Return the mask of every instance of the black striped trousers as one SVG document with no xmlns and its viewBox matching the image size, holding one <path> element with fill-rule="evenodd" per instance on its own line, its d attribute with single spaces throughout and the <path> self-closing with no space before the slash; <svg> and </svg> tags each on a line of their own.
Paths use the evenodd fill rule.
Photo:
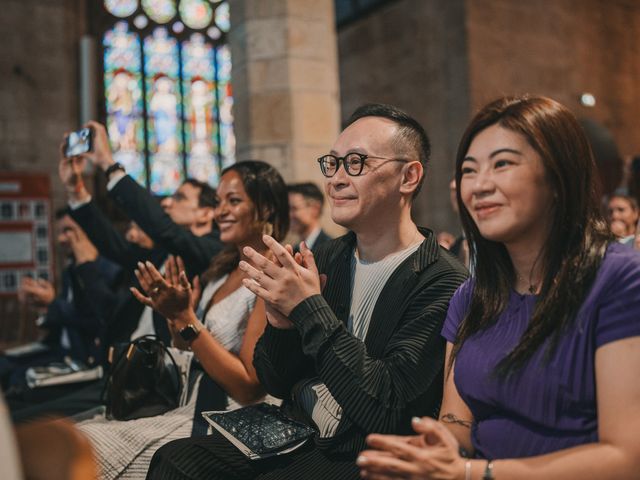
<svg viewBox="0 0 640 480">
<path fill-rule="evenodd" d="M 336 454 L 330 455 L 319 449 L 312 442 L 291 453 L 262 460 L 249 460 L 219 433 L 215 431 L 211 436 L 180 439 L 166 444 L 156 452 L 151 462 L 147 477 L 151 480 L 176 480 L 180 479 L 199 480 L 279 480 L 293 479 L 315 480 L 346 480 L 359 478 L 359 471 L 355 464 L 356 454 Z"/>
</svg>

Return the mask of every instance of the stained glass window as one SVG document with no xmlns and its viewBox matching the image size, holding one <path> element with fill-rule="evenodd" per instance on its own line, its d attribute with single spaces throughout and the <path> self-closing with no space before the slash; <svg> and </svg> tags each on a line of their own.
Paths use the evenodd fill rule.
<svg viewBox="0 0 640 480">
<path fill-rule="evenodd" d="M 171 194 L 187 176 L 217 185 L 221 168 L 235 162 L 235 138 L 233 130 L 231 75 L 231 55 L 225 38 L 229 28 L 229 15 L 227 2 L 201 0 L 104 0 L 105 15 L 102 29 L 105 113 L 107 127 L 114 156 L 136 180 L 158 195 Z"/>
<path fill-rule="evenodd" d="M 144 11 L 151 19 L 160 24 L 164 24 L 170 21 L 176 15 L 176 7 L 175 0 L 142 0 L 142 6 Z"/>
<path fill-rule="evenodd" d="M 137 0 L 105 0 L 105 6 L 109 12 L 118 17 L 126 17 L 132 14 L 137 8 Z"/>
</svg>

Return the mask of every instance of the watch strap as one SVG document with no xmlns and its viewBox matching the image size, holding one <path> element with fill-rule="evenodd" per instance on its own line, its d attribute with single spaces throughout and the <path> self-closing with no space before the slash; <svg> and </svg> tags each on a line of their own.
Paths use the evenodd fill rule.
<svg viewBox="0 0 640 480">
<path fill-rule="evenodd" d="M 200 328 L 195 324 L 191 323 L 183 328 L 178 332 L 181 338 L 186 342 L 191 343 L 198 336 L 200 332 Z"/>
<path fill-rule="evenodd" d="M 121 163 L 117 162 L 116 162 L 111 165 L 104 171 L 106 176 L 107 180 L 109 180 L 111 175 L 115 172 L 119 170 L 123 172 L 126 172 L 125 168 Z"/>
</svg>

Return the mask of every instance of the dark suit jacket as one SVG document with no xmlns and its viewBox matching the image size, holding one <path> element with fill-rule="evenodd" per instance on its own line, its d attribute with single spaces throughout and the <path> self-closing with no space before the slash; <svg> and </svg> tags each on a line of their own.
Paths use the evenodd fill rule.
<svg viewBox="0 0 640 480">
<path fill-rule="evenodd" d="M 180 255 L 184 261 L 189 276 L 198 275 L 208 268 L 212 258 L 223 249 L 223 245 L 219 238 L 219 233 L 214 230 L 209 235 L 197 236 L 189 230 L 174 223 L 164 211 L 158 201 L 130 177 L 125 175 L 114 187 L 109 193 L 114 200 L 133 221 L 153 240 L 157 247 L 175 255 Z"/>
<path fill-rule="evenodd" d="M 144 249 L 127 241 L 122 234 L 118 232 L 95 204 L 91 202 L 71 212 L 72 217 L 78 222 L 102 254 L 120 264 L 128 275 L 125 288 L 118 299 L 118 309 L 113 317 L 106 337 L 111 344 L 117 341 L 127 341 L 137 326 L 143 307 L 129 292 L 128 287 L 139 285 L 133 273 L 138 261 L 150 261 L 159 269 L 169 253 L 182 257 L 189 277 L 200 274 L 207 269 L 213 256 L 220 252 L 223 246 L 216 231 L 200 237 L 173 222 L 160 206 L 159 202 L 129 176 L 124 176 L 109 193 L 116 203 L 146 232 L 156 245 L 154 249 Z M 170 342 L 170 335 L 165 320 L 154 311 L 154 324 L 157 334 L 166 342 Z"/>
<path fill-rule="evenodd" d="M 318 251 L 319 247 L 332 239 L 322 228 L 319 234 L 312 246 L 311 249 L 314 254 Z M 294 252 L 299 252 L 300 244 L 298 243 L 294 248 Z"/>
<path fill-rule="evenodd" d="M 121 283 L 121 288 L 114 297 L 114 310 L 107 323 L 103 335 L 106 346 L 119 342 L 129 341 L 131 335 L 137 326 L 144 307 L 129 291 L 129 287 L 133 286 L 140 287 L 133 272 L 137 265 L 137 261 L 149 261 L 159 269 L 167 257 L 167 252 L 162 249 L 145 249 L 127 241 L 122 234 L 115 229 L 111 222 L 92 201 L 75 210 L 71 210 L 70 215 L 83 229 L 101 254 L 122 266 L 123 271 Z M 158 315 L 154 315 L 154 325 L 159 336 L 166 341 L 170 341 L 170 335 L 164 319 Z"/>
<path fill-rule="evenodd" d="M 100 256 L 94 261 L 79 265 L 71 264 L 62 273 L 63 284 L 61 292 L 48 307 L 42 327 L 49 331 L 43 342 L 59 348 L 62 329 L 66 328 L 70 343 L 69 355 L 88 364 L 99 362 L 103 359 L 103 337 L 105 326 L 113 312 L 117 284 L 121 268 Z M 68 300 L 71 291 L 72 301 Z"/>
<path fill-rule="evenodd" d="M 321 246 L 332 239 L 326 232 L 322 229 L 319 234 L 311 249 L 314 254 L 318 251 Z"/>
<path fill-rule="evenodd" d="M 356 239 L 353 233 L 325 243 L 316 255 L 319 270 L 329 276 L 323 294 L 311 297 L 297 305 L 289 316 L 296 328 L 291 330 L 279 330 L 268 325 L 255 350 L 254 364 L 260 380 L 270 394 L 287 400 L 293 412 L 298 409 L 291 397 L 296 385 L 303 379 L 318 377 L 324 382 L 343 410 L 343 417 L 335 437 L 328 439 L 316 439 L 317 445 L 339 451 L 355 452 L 364 449 L 364 437 L 371 432 L 407 434 L 411 432 L 410 421 L 412 416 L 436 416 L 441 402 L 445 343 L 440 334 L 451 296 L 468 275 L 466 270 L 452 255 L 439 247 L 431 230 L 420 229 L 426 238 L 420 247 L 395 270 L 385 285 L 375 306 L 364 343 L 346 330 L 351 301 L 351 259 Z"/>
</svg>

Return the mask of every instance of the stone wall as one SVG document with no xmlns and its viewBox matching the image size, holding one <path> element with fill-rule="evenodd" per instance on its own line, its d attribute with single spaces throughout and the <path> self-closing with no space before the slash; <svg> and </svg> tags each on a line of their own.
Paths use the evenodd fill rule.
<svg viewBox="0 0 640 480">
<path fill-rule="evenodd" d="M 466 41 L 463 0 L 401 0 L 392 2 L 368 16 L 340 29 L 338 35 L 341 99 L 343 121 L 360 104 L 370 102 L 390 103 L 406 111 L 424 124 L 432 143 L 432 160 L 427 172 L 426 183 L 414 206 L 415 220 L 424 225 L 457 231 L 457 223 L 450 205 L 447 186 L 452 174 L 457 141 L 467 120 L 469 105 Z"/>
<path fill-rule="evenodd" d="M 238 159 L 252 158 L 264 160 L 277 167 L 287 182 L 313 181 L 321 185 L 323 180 L 315 159 L 328 150 L 338 134 L 340 111 L 337 68 L 335 20 L 332 0 L 230 0 L 232 27 L 230 34 L 233 64 L 235 123 Z M 334 234 L 341 233 L 326 211 L 322 226 Z"/>
<path fill-rule="evenodd" d="M 505 93 L 527 93 L 547 95 L 565 104 L 579 116 L 594 118 L 613 133 L 621 154 L 627 155 L 640 153 L 640 131 L 637 127 L 637 112 L 640 108 L 640 2 L 633 0 L 535 0 L 524 2 L 508 0 L 467 0 L 467 17 L 471 95 L 473 109 L 479 108 L 489 100 Z M 581 106 L 578 99 L 583 92 L 594 93 L 597 106 L 590 108 Z"/>
<path fill-rule="evenodd" d="M 0 171 L 38 171 L 52 174 L 55 206 L 62 206 L 64 199 L 57 177 L 58 148 L 64 131 L 78 128 L 78 43 L 86 25 L 83 0 L 2 0 L 0 27 Z"/>
<path fill-rule="evenodd" d="M 371 14 L 344 27 L 338 31 L 341 98 L 343 120 L 360 103 L 371 101 L 391 103 L 411 113 L 425 125 L 433 142 L 433 161 L 424 193 L 418 198 L 416 218 L 435 229 L 457 230 L 457 220 L 448 205 L 448 180 L 452 172 L 457 142 L 470 116 L 488 101 L 501 95 L 527 93 L 551 96 L 570 107 L 578 116 L 592 118 L 611 131 L 622 155 L 640 154 L 640 134 L 635 116 L 640 107 L 640 3 L 634 0 L 402 0 L 395 0 Z M 597 105 L 593 108 L 580 106 L 578 99 L 582 92 L 594 93 Z"/>
</svg>

